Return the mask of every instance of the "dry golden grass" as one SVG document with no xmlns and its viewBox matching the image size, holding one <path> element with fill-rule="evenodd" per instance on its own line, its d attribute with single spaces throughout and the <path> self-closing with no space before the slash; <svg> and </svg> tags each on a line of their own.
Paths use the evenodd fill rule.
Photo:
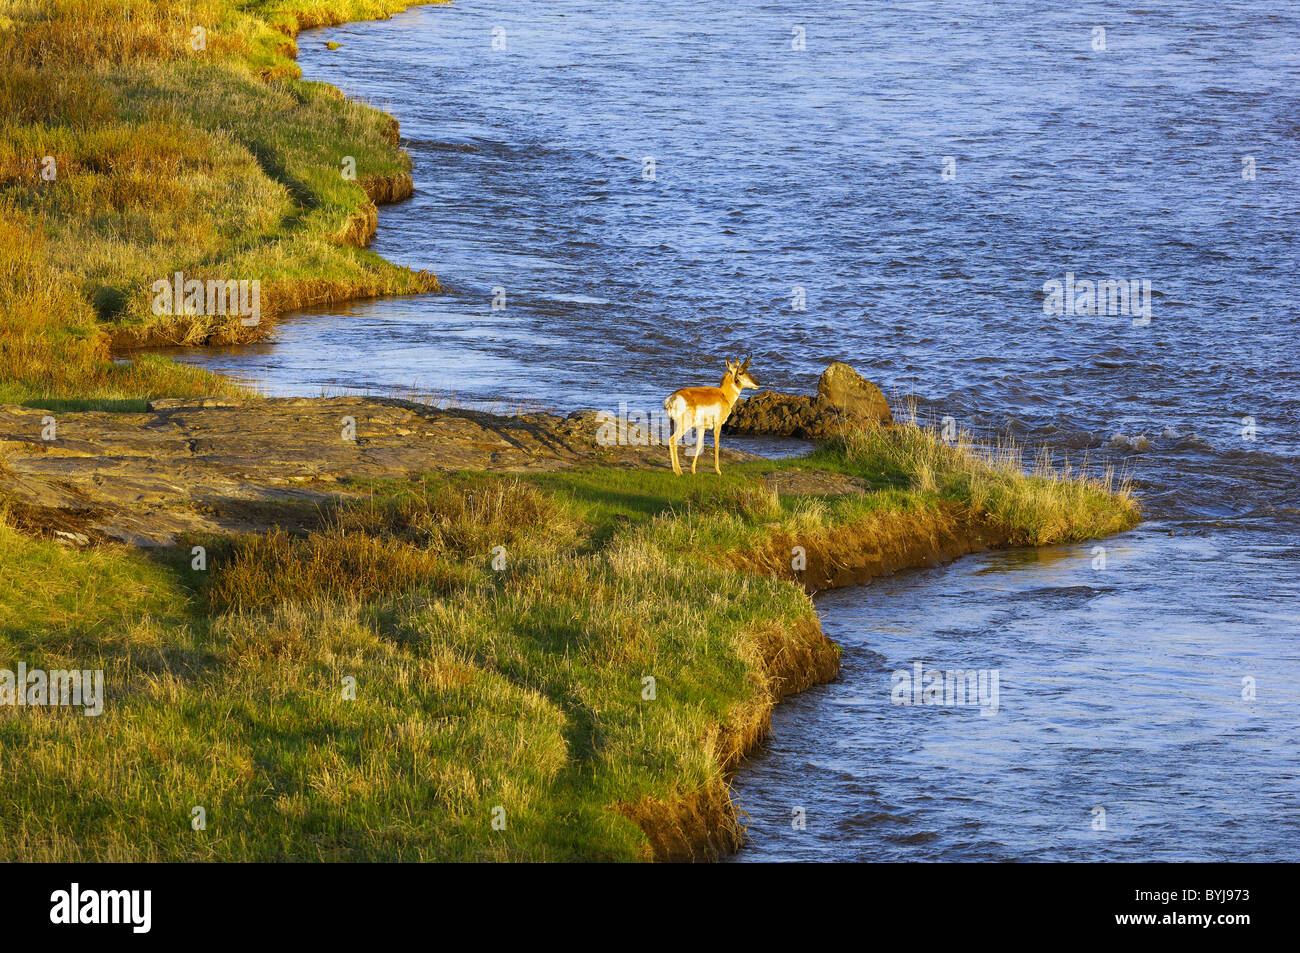
<svg viewBox="0 0 1300 953">
<path fill-rule="evenodd" d="M 437 290 L 433 275 L 394 266 L 363 250 L 375 228 L 375 203 L 410 195 L 409 159 L 397 146 L 396 121 L 325 86 L 297 81 L 293 37 L 302 24 L 384 15 L 406 4 L 360 0 L 237 3 L 232 0 L 20 0 L 0 6 L 0 215 L 6 224 L 0 247 L 0 328 L 7 343 L 0 357 L 0 401 L 142 401 L 148 397 L 230 393 L 234 385 L 163 359 L 143 357 L 128 366 L 111 364 L 108 345 L 234 343 L 264 336 L 284 311 L 351 298 Z M 245 325 L 239 315 L 156 315 L 151 307 L 153 282 L 181 271 L 189 278 L 261 282 L 261 323 Z M 343 179 L 339 160 L 354 157 L 358 179 Z"/>
<path fill-rule="evenodd" d="M 48 266 L 42 235 L 10 207 L 0 206 L 0 400 L 9 402 L 76 399 L 87 402 L 154 396 L 163 392 L 178 396 L 235 393 L 239 390 L 233 383 L 203 371 L 156 358 L 144 357 L 126 364 L 111 361 L 107 340 L 96 324 L 91 305 L 77 293 L 75 283 Z"/>
<path fill-rule="evenodd" d="M 695 485 L 663 471 L 592 468 L 522 478 L 482 474 L 357 485 L 373 497 L 324 514 L 318 532 L 298 538 L 279 533 L 210 546 L 207 571 L 117 545 L 79 552 L 0 528 L 0 569 L 12 584 L 0 588 L 0 659 L 103 665 L 111 691 L 102 721 L 66 712 L 0 713 L 0 792 L 1 858 L 29 860 L 569 860 L 708 857 L 737 843 L 736 817 L 726 794 L 726 771 L 763 736 L 776 698 L 834 675 L 837 654 L 820 632 L 812 602 L 790 579 L 791 545 L 806 545 L 810 565 L 833 579 L 840 564 L 885 572 L 962 551 L 963 542 L 1020 535 L 1065 540 L 1130 519 L 1128 504 L 1085 481 L 1011 473 L 924 432 L 899 427 L 804 459 L 736 465 Z M 876 490 L 840 496 L 776 498 L 764 482 L 770 471 L 814 467 L 849 473 Z M 208 808 L 208 831 L 191 831 L 188 811 L 197 803 Z M 1062 518 L 1045 510 L 1076 491 L 1082 502 Z M 498 544 L 510 553 L 505 569 L 491 565 Z M 506 828 L 491 826 L 496 809 L 505 810 Z M 1001 527 L 985 538 L 985 519 Z"/>
<path fill-rule="evenodd" d="M 214 54 L 246 52 L 247 40 L 235 5 L 217 0 L 162 0 L 145 3 L 134 0 L 16 0 L 6 5 L 5 55 L 12 64 L 40 70 L 75 70 L 88 66 L 102 66 L 173 60 L 192 53 L 192 29 L 203 25 L 211 34 L 207 49 Z"/>
<path fill-rule="evenodd" d="M 575 544 L 578 526 L 570 510 L 553 497 L 518 479 L 477 479 L 449 484 L 442 481 L 417 481 L 404 493 L 343 505 L 327 514 L 320 531 L 298 538 L 279 530 L 234 541 L 228 554 L 215 558 L 211 584 L 204 590 L 215 610 L 261 608 L 289 601 L 347 599 L 366 601 L 421 587 L 442 593 L 467 590 L 478 576 L 465 570 L 466 563 L 487 564 L 495 547 L 503 547 L 508 563 Z"/>
<path fill-rule="evenodd" d="M 398 540 L 328 531 L 297 538 L 278 531 L 238 542 L 229 558 L 221 562 L 206 593 L 215 610 L 260 608 L 290 600 L 355 598 L 364 601 L 422 586 L 446 592 L 466 583 L 466 577 L 440 555 Z"/>
<path fill-rule="evenodd" d="M 823 452 L 824 456 L 837 457 L 857 472 L 888 476 L 904 488 L 922 494 L 935 494 L 964 504 L 969 517 L 985 520 L 1005 531 L 1009 542 L 1020 545 L 1035 545 L 1105 536 L 1133 526 L 1140 519 L 1140 509 L 1127 478 L 1118 479 L 1110 467 L 1094 473 L 1085 458 L 1077 469 L 1066 462 L 1057 467 L 1051 451 L 1045 449 L 1036 456 L 1033 468 L 1025 468 L 1022 449 L 1009 439 L 988 445 L 975 442 L 964 430 L 949 443 L 933 428 L 922 426 L 912 419 L 890 427 L 872 426 L 847 434 Z"/>
</svg>

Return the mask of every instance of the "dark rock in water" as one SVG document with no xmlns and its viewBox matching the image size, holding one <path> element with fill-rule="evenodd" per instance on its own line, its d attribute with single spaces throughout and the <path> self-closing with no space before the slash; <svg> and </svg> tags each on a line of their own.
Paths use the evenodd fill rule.
<svg viewBox="0 0 1300 953">
<path fill-rule="evenodd" d="M 817 395 L 801 395 L 761 392 L 737 403 L 724 428 L 730 433 L 795 437 L 818 440 L 832 438 L 868 422 L 882 424 L 892 423 L 892 415 L 882 392 L 845 363 L 835 362 L 828 366 L 819 379 Z"/>
<path fill-rule="evenodd" d="M 834 362 L 828 366 L 818 381 L 818 399 L 833 408 L 854 416 L 884 424 L 892 423 L 892 415 L 886 399 L 878 387 L 861 376 L 854 368 L 843 362 Z"/>
</svg>

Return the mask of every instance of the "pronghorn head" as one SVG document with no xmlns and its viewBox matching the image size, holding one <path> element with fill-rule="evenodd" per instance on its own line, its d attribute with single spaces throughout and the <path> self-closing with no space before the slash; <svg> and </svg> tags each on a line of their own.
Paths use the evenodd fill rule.
<svg viewBox="0 0 1300 953">
<path fill-rule="evenodd" d="M 756 389 L 761 385 L 749 374 L 750 358 L 746 357 L 742 364 L 727 360 L 727 368 L 736 388 L 741 391 L 747 388 Z"/>
</svg>

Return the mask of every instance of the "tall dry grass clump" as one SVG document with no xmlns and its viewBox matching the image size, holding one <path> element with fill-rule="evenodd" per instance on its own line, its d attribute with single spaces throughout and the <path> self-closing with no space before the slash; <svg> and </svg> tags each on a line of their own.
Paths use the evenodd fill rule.
<svg viewBox="0 0 1300 953">
<path fill-rule="evenodd" d="M 421 587 L 446 594 L 473 586 L 498 546 L 503 548 L 510 563 L 568 550 L 576 540 L 577 521 L 559 500 L 518 479 L 492 479 L 466 483 L 422 482 L 405 492 L 342 505 L 326 514 L 318 532 L 296 537 L 280 529 L 229 542 L 228 552 L 215 559 L 206 598 L 217 611 L 259 609 L 285 602 L 340 599 L 370 600 Z"/>
<path fill-rule="evenodd" d="M 201 26 L 210 36 L 209 48 L 222 54 L 247 52 L 250 21 L 240 15 L 239 5 L 217 0 L 17 0 L 7 5 L 8 58 L 16 65 L 43 69 L 79 69 L 88 66 L 117 66 L 144 61 L 156 62 L 180 58 L 192 52 L 193 29 Z"/>
<path fill-rule="evenodd" d="M 1068 461 L 1057 467 L 1049 449 L 1039 452 L 1030 468 L 1025 466 L 1022 448 L 1008 438 L 992 444 L 978 443 L 964 430 L 948 442 L 936 428 L 921 425 L 913 418 L 888 427 L 869 426 L 846 434 L 827 449 L 863 472 L 884 476 L 906 490 L 955 498 L 965 504 L 971 516 L 989 521 L 1005 532 L 1009 542 L 1019 545 L 1035 545 L 1105 536 L 1129 528 L 1140 520 L 1140 509 L 1127 477 L 1117 479 L 1112 467 L 1094 473 L 1085 459 L 1080 467 L 1072 467 Z"/>
<path fill-rule="evenodd" d="M 240 540 L 214 573 L 206 594 L 212 606 L 219 611 L 259 609 L 283 602 L 341 599 L 367 601 L 420 586 L 449 592 L 466 581 L 466 575 L 440 555 L 399 540 L 328 531 L 297 538 L 281 530 Z"/>
<path fill-rule="evenodd" d="M 328 522 L 343 532 L 356 532 L 402 539 L 434 551 L 464 556 L 489 552 L 493 546 L 543 546 L 550 550 L 573 545 L 579 528 L 577 518 L 558 498 L 517 477 L 481 478 L 466 476 L 458 480 L 431 478 L 413 482 L 406 492 L 375 496 L 339 508 L 328 515 Z"/>
</svg>

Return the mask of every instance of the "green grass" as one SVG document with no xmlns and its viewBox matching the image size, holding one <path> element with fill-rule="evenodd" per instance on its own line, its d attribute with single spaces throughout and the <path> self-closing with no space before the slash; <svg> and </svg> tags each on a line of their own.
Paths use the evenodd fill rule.
<svg viewBox="0 0 1300 953">
<path fill-rule="evenodd" d="M 19 567 L 26 584 L 5 592 L 0 665 L 67 659 L 78 644 L 93 661 L 104 656 L 63 629 L 112 638 L 118 646 L 107 672 L 111 702 L 97 720 L 70 712 L 0 709 L 4 780 L 0 801 L 4 859 L 633 859 L 645 856 L 645 836 L 615 805 L 719 784 L 722 772 L 707 742 L 735 706 L 753 703 L 750 626 L 813 615 L 808 599 L 792 587 L 667 556 L 637 536 L 618 536 L 596 550 L 556 533 L 554 521 L 524 535 L 500 523 L 508 568 L 495 572 L 475 515 L 462 527 L 438 518 L 415 528 L 392 516 L 416 499 L 441 517 L 437 484 L 387 486 L 370 509 L 341 514 L 349 533 L 400 566 L 418 537 L 429 561 L 444 560 L 456 570 L 435 586 L 414 575 L 402 589 L 353 599 L 334 584 L 357 566 L 354 553 L 320 546 L 321 535 L 301 540 L 301 573 L 318 581 L 312 592 L 292 584 L 252 610 L 205 611 L 214 591 L 254 590 L 294 562 L 284 549 L 254 538 L 214 552 L 211 579 L 198 581 L 122 547 L 95 551 L 95 584 L 81 601 L 66 567 L 85 556 L 5 530 L 4 565 Z M 482 480 L 512 514 L 537 502 L 584 521 L 586 508 L 560 495 Z M 208 810 L 208 831 L 189 830 L 189 810 L 197 804 Z M 658 679 L 657 700 L 641 699 L 644 675 Z M 342 698 L 343 677 L 356 678 L 356 700 Z M 492 830 L 492 810 L 506 809 L 506 830 Z M 116 584 L 114 600 L 98 597 Z"/>
<path fill-rule="evenodd" d="M 353 484 L 368 497 L 324 513 L 312 533 L 201 540 L 152 556 L 118 545 L 77 552 L 0 527 L 0 565 L 11 584 L 0 590 L 0 665 L 105 667 L 110 699 L 98 719 L 65 710 L 0 709 L 0 860 L 634 859 L 648 857 L 652 838 L 629 818 L 628 805 L 673 803 L 703 791 L 723 797 L 729 732 L 745 732 L 770 701 L 762 657 L 770 646 L 796 646 L 816 625 L 813 604 L 798 586 L 728 564 L 773 537 L 815 541 L 867 524 L 905 531 L 909 517 L 953 513 L 999 525 L 1008 538 L 1055 542 L 1123 528 L 1137 519 L 1131 498 L 1077 477 L 1025 476 L 944 445 L 918 427 L 869 433 L 801 459 L 730 466 L 723 476 L 595 468 L 521 477 L 473 474 Z M 845 495 L 773 495 L 764 474 L 802 469 L 851 473 L 876 489 Z M 206 572 L 189 568 L 189 544 L 209 546 Z M 207 830 L 190 829 L 193 806 L 207 811 Z M 655 678 L 656 699 L 642 698 L 644 677 Z M 505 567 L 492 568 L 497 546 L 505 549 Z M 491 825 L 497 808 L 504 809 L 505 829 Z M 356 698 L 342 694 L 348 677 L 355 679 Z"/>
</svg>

